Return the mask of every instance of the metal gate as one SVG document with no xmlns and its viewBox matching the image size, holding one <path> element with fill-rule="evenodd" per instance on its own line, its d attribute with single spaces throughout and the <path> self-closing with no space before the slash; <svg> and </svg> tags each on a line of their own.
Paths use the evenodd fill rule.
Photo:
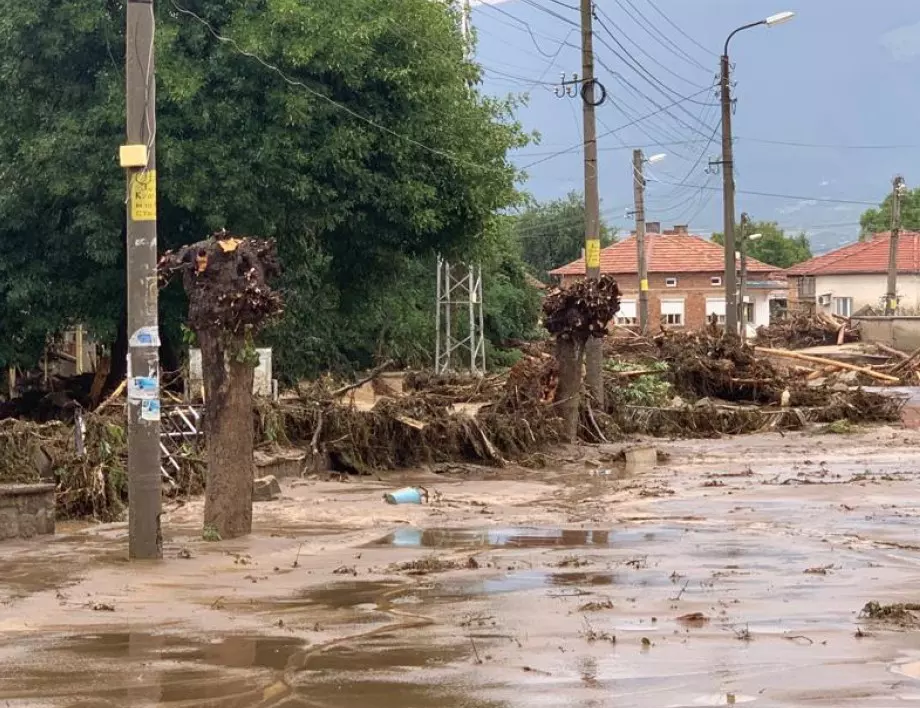
<svg viewBox="0 0 920 708">
<path fill-rule="evenodd" d="M 175 476 L 181 469 L 181 461 L 195 456 L 203 449 L 204 439 L 202 428 L 202 407 L 185 404 L 163 407 L 161 414 L 160 433 L 161 471 L 165 482 L 174 488 L 178 486 Z"/>
</svg>

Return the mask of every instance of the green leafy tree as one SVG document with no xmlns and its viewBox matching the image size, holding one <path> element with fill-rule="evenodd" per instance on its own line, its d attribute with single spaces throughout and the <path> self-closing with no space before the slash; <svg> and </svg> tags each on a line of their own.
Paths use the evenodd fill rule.
<svg viewBox="0 0 920 708">
<path fill-rule="evenodd" d="M 863 213 L 860 218 L 861 233 L 860 237 L 861 241 L 873 234 L 890 230 L 891 226 L 891 210 L 892 198 L 890 193 L 882 202 L 878 208 L 870 208 Z M 920 188 L 914 188 L 905 192 L 901 199 L 901 220 L 903 229 L 915 231 L 920 230 Z"/>
<path fill-rule="evenodd" d="M 548 272 L 579 258 L 585 245 L 585 212 L 583 195 L 572 192 L 564 198 L 542 203 L 533 203 L 516 219 L 514 229 L 522 245 L 523 258 L 535 277 L 546 282 L 548 278 Z M 610 245 L 616 239 L 602 219 L 600 232 L 602 247 Z"/>
<path fill-rule="evenodd" d="M 421 321 L 421 314 L 397 309 L 404 279 L 437 251 L 452 257 L 476 251 L 495 212 L 516 202 L 516 171 L 506 158 L 507 151 L 526 142 L 507 102 L 482 97 L 466 87 L 480 75 L 476 65 L 466 62 L 457 22 L 446 4 L 419 0 L 339 0 L 335 3 L 270 0 L 255 6 L 242 0 L 180 0 L 156 4 L 159 222 L 161 249 L 191 242 L 224 225 L 237 233 L 278 238 L 287 311 L 282 325 L 269 334 L 280 368 L 295 377 L 326 366 L 369 363 L 380 343 L 404 336 L 395 330 Z M 0 24 L 0 88 L 8 103 L 0 118 L 0 161 L 5 176 L 0 209 L 0 363 L 36 361 L 47 333 L 82 320 L 99 336 L 113 338 L 124 312 L 124 176 L 115 158 L 124 138 L 124 4 L 119 0 L 26 0 L 9 8 Z M 163 301 L 164 330 L 178 333 L 182 294 L 172 293 Z"/>
<path fill-rule="evenodd" d="M 744 227 L 748 234 L 760 233 L 761 237 L 755 240 L 747 240 L 746 249 L 748 256 L 764 263 L 775 266 L 781 270 L 811 258 L 812 254 L 809 241 L 804 232 L 795 236 L 787 237 L 783 229 L 778 226 L 776 222 L 751 222 Z M 724 245 L 724 234 L 715 232 L 712 236 L 712 242 Z M 741 225 L 736 225 L 735 229 L 736 239 L 741 233 Z"/>
</svg>

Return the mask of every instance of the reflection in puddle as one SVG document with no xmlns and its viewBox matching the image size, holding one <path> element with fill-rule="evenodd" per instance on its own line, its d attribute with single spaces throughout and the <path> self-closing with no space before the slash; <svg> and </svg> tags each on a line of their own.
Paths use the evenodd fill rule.
<svg viewBox="0 0 920 708">
<path fill-rule="evenodd" d="M 647 526 L 622 531 L 600 530 L 578 530 L 526 527 L 513 527 L 476 530 L 468 529 L 424 529 L 409 527 L 399 529 L 372 544 L 376 546 L 389 546 L 405 548 L 449 548 L 469 546 L 489 548 L 546 548 L 606 547 L 616 544 L 627 544 L 676 540 L 683 534 L 682 530 L 671 527 Z"/>
</svg>

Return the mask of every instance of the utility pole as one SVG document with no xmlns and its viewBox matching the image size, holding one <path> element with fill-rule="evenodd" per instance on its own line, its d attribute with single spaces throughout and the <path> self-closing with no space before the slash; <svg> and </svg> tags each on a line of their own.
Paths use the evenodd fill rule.
<svg viewBox="0 0 920 708">
<path fill-rule="evenodd" d="M 159 396 L 157 242 L 156 218 L 157 214 L 155 145 L 155 79 L 153 38 L 155 18 L 153 0 L 127 0 L 126 57 L 127 143 L 121 148 L 120 161 L 127 174 L 127 319 L 129 342 L 128 367 L 128 466 L 129 502 L 129 556 L 133 559 L 158 559 L 163 556 L 160 531 L 161 494 L 159 432 L 160 410 Z"/>
<path fill-rule="evenodd" d="M 586 278 L 595 279 L 600 278 L 600 255 L 598 167 L 596 133 L 594 60 L 593 43 L 593 0 L 581 0 L 582 68 L 582 94 L 584 147 L 585 225 L 585 250 Z M 586 344 L 586 371 L 587 385 L 597 405 L 604 408 L 603 360 L 603 340 L 592 336 Z"/>
<path fill-rule="evenodd" d="M 905 186 L 903 177 L 899 175 L 893 178 L 891 228 L 889 247 L 889 256 L 885 316 L 894 316 L 898 306 L 897 291 L 897 275 L 898 265 L 897 261 L 901 223 L 901 199 Z"/>
<path fill-rule="evenodd" d="M 748 216 L 746 212 L 742 212 L 740 219 L 740 232 L 738 242 L 740 257 L 740 280 L 738 286 L 738 300 L 736 304 L 736 309 L 738 313 L 740 328 L 742 339 L 744 339 L 746 335 L 745 298 L 745 288 L 747 277 L 747 263 L 746 252 L 747 244 L 746 239 L 749 220 Z"/>
<path fill-rule="evenodd" d="M 648 331 L 648 280 L 647 257 L 645 243 L 646 231 L 644 198 L 646 184 L 643 172 L 644 157 L 641 148 L 633 151 L 633 166 L 635 213 L 637 249 L 638 275 L 639 283 L 638 316 L 641 331 L 645 335 Z"/>
<path fill-rule="evenodd" d="M 735 186 L 733 172 L 733 154 L 731 121 L 732 111 L 730 76 L 730 64 L 728 54 L 728 40 L 725 51 L 721 57 L 720 68 L 721 123 L 722 131 L 722 157 L 721 162 L 723 178 L 723 219 L 725 266 L 724 279 L 726 310 L 725 332 L 738 333 L 738 317 L 735 250 Z"/>
</svg>

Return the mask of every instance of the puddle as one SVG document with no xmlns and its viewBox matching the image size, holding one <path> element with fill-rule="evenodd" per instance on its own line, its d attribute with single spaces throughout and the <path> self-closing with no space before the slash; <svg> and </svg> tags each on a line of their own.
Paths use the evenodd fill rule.
<svg viewBox="0 0 920 708">
<path fill-rule="evenodd" d="M 671 527 L 644 526 L 636 528 L 621 530 L 574 530 L 530 527 L 513 527 L 475 530 L 469 529 L 423 529 L 408 527 L 399 529 L 372 543 L 373 546 L 386 546 L 404 548 L 446 548 L 469 547 L 492 548 L 565 548 L 627 546 L 644 542 L 662 542 L 679 540 L 684 530 Z"/>
<path fill-rule="evenodd" d="M 318 605 L 329 608 L 336 609 L 352 608 L 363 605 L 368 605 L 370 609 L 375 606 L 384 598 L 392 600 L 399 596 L 402 590 L 409 592 L 409 586 L 396 582 L 374 581 L 356 581 L 339 582 L 308 590 L 298 598 L 281 604 L 290 609 L 312 605 Z"/>
<path fill-rule="evenodd" d="M 892 667 L 892 672 L 909 678 L 920 680 L 920 660 L 908 663 L 902 664 Z"/>
<path fill-rule="evenodd" d="M 290 658 L 305 647 L 307 643 L 295 638 L 259 636 L 232 635 L 206 643 L 169 635 L 155 635 L 139 633 L 106 633 L 64 638 L 55 649 L 86 657 L 116 660 L 120 659 L 174 661 L 186 661 L 228 668 L 259 668 L 277 670 L 284 670 Z"/>
</svg>

